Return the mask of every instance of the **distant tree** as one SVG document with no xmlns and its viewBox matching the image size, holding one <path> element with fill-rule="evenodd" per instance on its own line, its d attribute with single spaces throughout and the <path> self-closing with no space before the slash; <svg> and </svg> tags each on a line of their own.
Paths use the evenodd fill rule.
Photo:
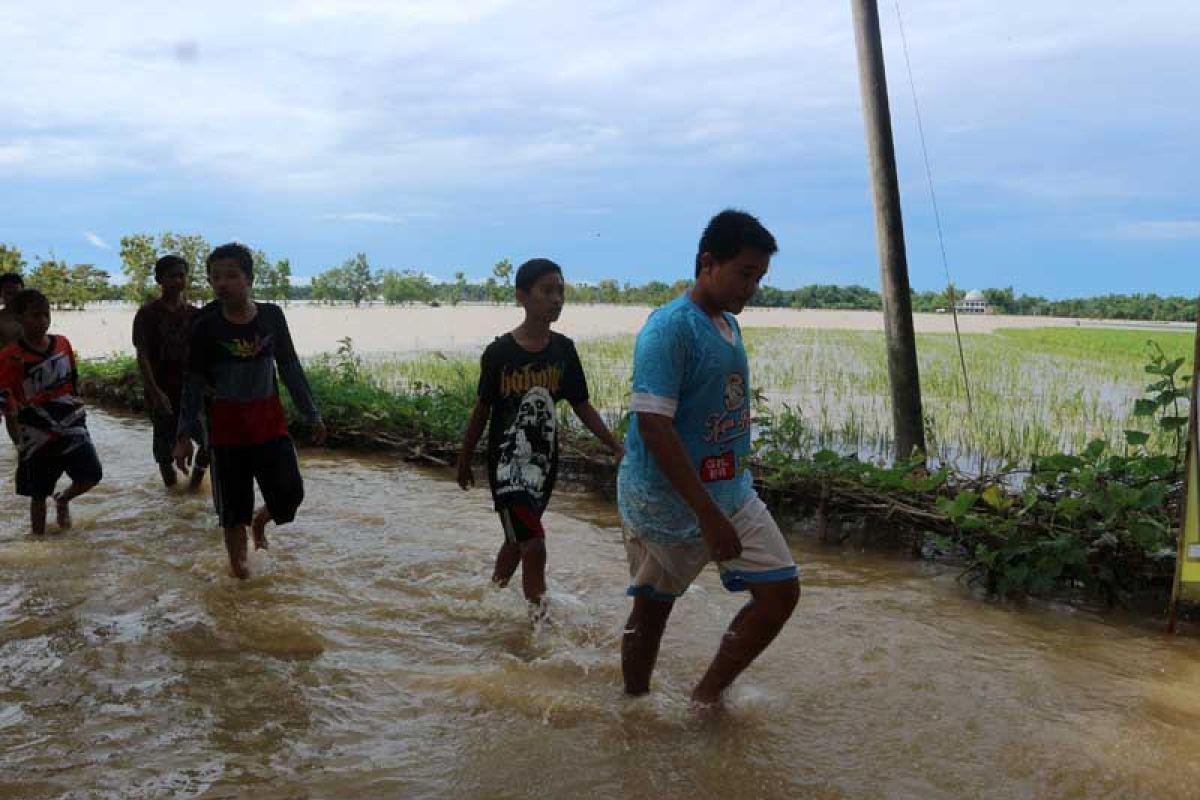
<svg viewBox="0 0 1200 800">
<path fill-rule="evenodd" d="M 154 264 L 158 257 L 157 247 L 153 236 L 148 234 L 135 234 L 123 237 L 120 241 L 120 256 L 122 263 L 122 269 L 126 277 L 125 289 L 126 299 L 135 304 L 141 304 L 152 296 L 153 276 Z"/>
<path fill-rule="evenodd" d="M 71 272 L 67 263 L 52 256 L 48 259 L 40 260 L 34 270 L 26 276 L 26 282 L 29 288 L 36 288 L 46 296 L 53 308 L 60 309 L 71 305 Z"/>
<path fill-rule="evenodd" d="M 513 266 L 509 260 L 505 258 L 496 263 L 493 268 L 493 274 L 503 285 L 507 289 L 510 285 L 510 280 L 513 270 Z"/>
<path fill-rule="evenodd" d="M 401 304 L 413 302 L 430 302 L 434 297 L 435 293 L 433 285 L 423 273 L 415 270 L 407 270 L 401 271 L 389 270 L 382 273 L 381 280 L 381 292 L 383 300 L 389 304 Z"/>
<path fill-rule="evenodd" d="M 312 277 L 310 295 L 313 301 L 320 303 L 327 303 L 331 304 L 339 300 L 345 299 L 345 287 L 346 281 L 345 274 L 342 268 L 333 268 Z"/>
<path fill-rule="evenodd" d="M 366 254 L 360 252 L 350 259 L 343 263 L 341 268 L 344 278 L 344 287 L 347 297 L 355 306 L 359 306 L 364 300 L 371 301 L 378 293 L 378 278 L 371 270 Z"/>
<path fill-rule="evenodd" d="M 15 246 L 0 243 L 0 274 L 11 272 L 15 272 L 19 274 L 24 274 L 26 263 L 19 248 Z"/>
<path fill-rule="evenodd" d="M 466 290 L 467 283 L 465 273 L 461 271 L 454 272 L 454 291 L 450 299 L 451 305 L 456 305 L 463 300 Z"/>
<path fill-rule="evenodd" d="M 292 288 L 291 280 L 292 274 L 289 259 L 285 258 L 275 262 L 274 275 L 275 279 L 274 294 L 275 298 L 287 305 L 291 294 Z"/>
<path fill-rule="evenodd" d="M 91 264 L 79 264 L 70 268 L 67 281 L 66 302 L 71 308 L 83 310 L 87 304 L 96 302 L 105 299 L 109 286 L 109 274 Z"/>
</svg>

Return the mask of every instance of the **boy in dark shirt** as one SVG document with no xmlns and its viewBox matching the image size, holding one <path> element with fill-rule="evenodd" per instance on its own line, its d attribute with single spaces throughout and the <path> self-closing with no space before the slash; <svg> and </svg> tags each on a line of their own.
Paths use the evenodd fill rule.
<svg viewBox="0 0 1200 800">
<path fill-rule="evenodd" d="M 253 279 L 253 258 L 247 246 L 233 243 L 217 247 L 207 258 L 207 272 L 220 306 L 199 314 L 193 325 L 174 456 L 177 466 L 186 473 L 192 454 L 205 386 L 212 388 L 209 442 L 211 453 L 213 490 L 233 574 L 239 578 L 248 578 L 246 528 L 251 526 L 256 549 L 268 546 L 264 529 L 269 520 L 281 525 L 292 521 L 304 495 L 303 483 L 277 388 L 277 373 L 312 429 L 312 441 L 317 445 L 325 440 L 325 428 L 313 400 L 282 311 L 277 305 L 255 302 L 249 297 Z M 254 486 L 256 481 L 266 504 L 254 511 Z"/>
<path fill-rule="evenodd" d="M 19 452 L 16 490 L 18 495 L 30 497 L 31 530 L 34 535 L 44 535 L 46 523 L 46 498 L 53 494 L 56 504 L 56 521 L 62 530 L 71 527 L 69 502 L 94 487 L 102 479 L 102 469 L 86 426 L 83 405 L 77 396 L 77 374 L 74 354 L 67 337 L 47 334 L 51 318 L 49 301 L 40 291 L 30 289 L 18 292 L 9 303 L 9 309 L 22 322 L 22 337 L 0 350 L 0 408 L 4 408 L 8 432 Z M 72 479 L 71 485 L 62 493 L 54 494 L 55 485 L 64 472 Z"/>
<path fill-rule="evenodd" d="M 19 273 L 9 272 L 0 275 L 0 350 L 15 341 L 21 336 L 22 326 L 19 319 L 8 307 L 11 300 L 16 294 L 24 288 L 23 279 Z"/>
<path fill-rule="evenodd" d="M 161 297 L 139 308 L 133 323 L 133 343 L 136 349 L 138 366 L 143 381 L 146 404 L 151 414 L 153 429 L 152 452 L 165 485 L 169 487 L 176 484 L 178 478 L 172 460 L 186 366 L 190 329 L 196 310 L 184 297 L 189 267 L 188 262 L 178 255 L 166 255 L 155 263 L 155 280 L 161 289 Z M 208 461 L 207 451 L 201 446 L 197 453 L 191 475 L 190 486 L 193 490 L 200 486 Z"/>
<path fill-rule="evenodd" d="M 582 423 L 619 459 L 624 452 L 589 401 L 587 383 L 573 341 L 549 328 L 559 317 L 564 301 L 564 282 L 561 267 L 547 259 L 534 259 L 521 265 L 515 278 L 516 298 L 525 310 L 525 320 L 513 331 L 495 339 L 482 356 L 477 402 L 468 424 L 458 462 L 458 484 L 465 490 L 475 483 L 470 461 L 486 424 L 489 430 L 487 451 L 488 475 L 495 507 L 506 535 L 496 559 L 492 581 L 503 588 L 521 565 L 524 594 L 535 622 L 545 617 L 545 534 L 541 519 L 556 481 L 558 457 L 556 402 L 566 399 Z"/>
</svg>

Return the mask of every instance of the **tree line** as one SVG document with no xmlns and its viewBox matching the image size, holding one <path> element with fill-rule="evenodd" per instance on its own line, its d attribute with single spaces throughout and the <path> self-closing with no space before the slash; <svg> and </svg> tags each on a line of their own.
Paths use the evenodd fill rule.
<svg viewBox="0 0 1200 800">
<path fill-rule="evenodd" d="M 455 271 L 452 282 L 439 281 L 416 269 L 374 269 L 363 252 L 314 276 L 308 284 L 294 284 L 289 258 L 273 259 L 261 250 L 255 250 L 255 295 L 274 302 L 363 303 L 456 305 L 460 303 L 508 303 L 514 300 L 514 267 L 507 258 L 496 263 L 485 280 L 469 283 L 464 271 Z M 52 255 L 28 264 L 19 248 L 0 243 L 0 272 L 16 271 L 24 276 L 27 284 L 44 292 L 56 309 L 81 309 L 91 303 L 106 301 L 142 302 L 157 295 L 153 274 L 154 261 L 170 252 L 182 256 L 194 267 L 189 274 L 189 297 L 204 302 L 212 297 L 202 266 L 212 247 L 201 235 L 166 232 L 157 235 L 135 234 L 121 238 L 119 254 L 124 283 L 112 283 L 110 273 L 90 263 L 71 264 Z M 1165 321 L 1195 321 L 1198 301 L 1194 297 L 1160 296 L 1152 293 L 1118 294 L 1055 301 L 1036 295 L 1016 294 L 1011 287 L 982 289 L 986 302 L 997 314 Z M 749 305 L 770 308 L 877 310 L 883 308 L 880 293 L 864 286 L 811 285 L 788 290 L 764 285 Z M 661 305 L 691 287 L 691 280 L 653 281 L 638 285 L 606 278 L 595 283 L 567 282 L 567 299 L 571 303 Z M 915 312 L 949 311 L 952 297 L 960 302 L 963 292 L 950 286 L 940 291 L 912 291 L 912 307 Z"/>
</svg>

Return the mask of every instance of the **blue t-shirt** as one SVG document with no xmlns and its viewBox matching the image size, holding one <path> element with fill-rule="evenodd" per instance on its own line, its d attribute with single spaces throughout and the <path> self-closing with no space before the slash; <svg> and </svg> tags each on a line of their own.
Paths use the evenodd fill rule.
<svg viewBox="0 0 1200 800">
<path fill-rule="evenodd" d="M 670 417 L 689 455 L 691 466 L 722 511 L 731 516 L 753 495 L 752 477 L 744 464 L 750 452 L 751 406 L 748 361 L 739 326 L 732 314 L 724 314 L 733 333 L 733 343 L 724 338 L 713 321 L 685 294 L 652 313 L 638 336 L 635 350 L 631 413 L 648 412 Z M 635 419 L 626 438 L 626 453 L 618 473 L 618 503 L 624 521 L 639 537 L 658 542 L 681 542 L 699 538 L 700 530 L 695 514 L 670 484 L 641 437 Z"/>
</svg>

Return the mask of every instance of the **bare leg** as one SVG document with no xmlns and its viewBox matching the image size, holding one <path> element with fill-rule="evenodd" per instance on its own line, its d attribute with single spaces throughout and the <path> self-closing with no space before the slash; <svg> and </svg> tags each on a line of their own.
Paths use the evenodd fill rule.
<svg viewBox="0 0 1200 800">
<path fill-rule="evenodd" d="M 497 553 L 492 580 L 494 584 L 501 588 L 506 587 L 521 562 L 521 549 L 519 544 L 506 540 Z"/>
<path fill-rule="evenodd" d="M 231 569 L 234 576 L 240 579 L 245 579 L 249 577 L 247 558 L 247 550 L 246 527 L 242 524 L 232 528 L 224 528 L 224 535 L 225 545 L 229 556 Z"/>
<path fill-rule="evenodd" d="M 800 587 L 797 578 L 785 581 L 755 585 L 750 588 L 752 599 L 738 612 L 724 636 L 719 649 L 707 671 L 692 693 L 693 702 L 709 705 L 719 702 L 722 692 L 729 687 L 739 674 L 754 661 L 773 640 L 794 611 L 800 595 Z"/>
<path fill-rule="evenodd" d="M 30 503 L 30 511 L 31 533 L 36 536 L 41 536 L 45 534 L 46 530 L 46 498 L 31 498 Z"/>
<path fill-rule="evenodd" d="M 211 462 L 211 456 L 208 450 L 206 449 L 197 442 L 197 448 L 194 463 L 193 461 L 188 488 L 190 492 L 198 492 L 203 482 L 204 475 Z"/>
<path fill-rule="evenodd" d="M 539 604 L 546 591 L 545 580 L 546 552 L 544 538 L 532 538 L 520 544 L 520 560 L 522 568 L 522 584 L 525 597 L 530 604 Z"/>
<path fill-rule="evenodd" d="M 195 492 L 199 490 L 203 481 L 206 469 L 203 467 L 194 465 L 192 469 L 187 489 L 191 492 Z"/>
<path fill-rule="evenodd" d="M 257 510 L 252 521 L 252 531 L 255 549 L 268 549 L 268 542 L 265 533 L 265 527 L 271 520 L 271 516 L 269 511 L 265 505 Z"/>
<path fill-rule="evenodd" d="M 166 487 L 172 487 L 176 485 L 177 481 L 177 474 L 173 465 L 169 463 L 159 463 L 159 469 L 163 482 Z"/>
<path fill-rule="evenodd" d="M 636 596 L 627 622 L 622 640 L 622 669 L 626 693 L 635 696 L 649 693 L 651 675 L 655 666 L 662 637 L 669 617 L 674 607 L 674 601 L 658 600 L 644 596 Z"/>
<path fill-rule="evenodd" d="M 97 485 L 93 482 L 85 483 L 75 481 L 64 491 L 55 495 L 56 521 L 59 527 L 64 530 L 69 529 L 72 523 L 70 513 L 69 503 L 75 498 L 89 491 Z"/>
</svg>

